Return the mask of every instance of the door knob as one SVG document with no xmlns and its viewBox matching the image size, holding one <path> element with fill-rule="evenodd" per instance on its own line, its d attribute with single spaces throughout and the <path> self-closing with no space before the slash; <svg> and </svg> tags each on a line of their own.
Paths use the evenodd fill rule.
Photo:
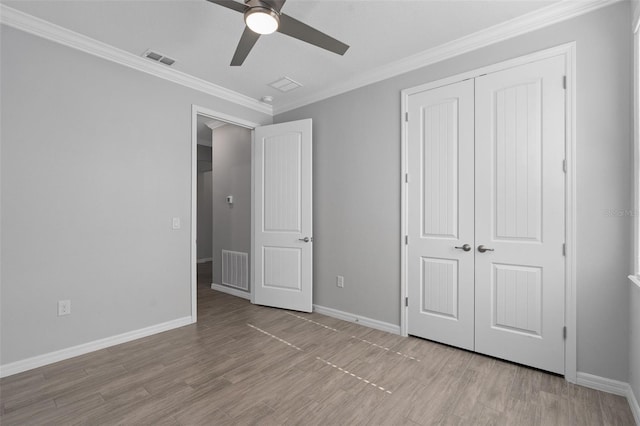
<svg viewBox="0 0 640 426">
<path fill-rule="evenodd" d="M 299 240 L 299 241 L 303 241 L 303 242 L 307 243 L 311 241 L 311 238 L 307 237 L 305 237 L 300 239 Z"/>
<path fill-rule="evenodd" d="M 479 245 L 477 249 L 478 249 L 479 252 L 484 253 L 488 251 L 494 251 L 494 249 L 485 247 L 484 245 Z"/>
<path fill-rule="evenodd" d="M 456 246 L 455 249 L 460 249 L 466 252 L 467 252 L 471 250 L 471 246 L 469 244 L 465 244 L 461 246 Z"/>
</svg>

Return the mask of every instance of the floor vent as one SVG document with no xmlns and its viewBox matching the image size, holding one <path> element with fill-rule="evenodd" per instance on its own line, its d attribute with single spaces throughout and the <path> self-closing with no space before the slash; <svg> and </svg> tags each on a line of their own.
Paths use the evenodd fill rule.
<svg viewBox="0 0 640 426">
<path fill-rule="evenodd" d="M 295 89 L 303 85 L 295 81 L 290 78 L 285 76 L 269 84 L 272 87 L 282 92 L 287 92 Z"/>
<path fill-rule="evenodd" d="M 249 290 L 248 263 L 248 254 L 241 252 L 222 250 L 222 284 L 228 286 L 247 291 Z"/>
<path fill-rule="evenodd" d="M 172 66 L 175 62 L 175 60 L 164 55 L 150 50 L 148 50 L 144 52 L 142 56 L 143 56 L 154 61 L 156 61 L 164 64 L 168 66 Z"/>
</svg>

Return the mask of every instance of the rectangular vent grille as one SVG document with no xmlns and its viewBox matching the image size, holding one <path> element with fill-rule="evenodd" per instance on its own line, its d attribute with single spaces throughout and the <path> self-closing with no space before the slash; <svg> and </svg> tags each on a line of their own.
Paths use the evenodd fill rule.
<svg viewBox="0 0 640 426">
<path fill-rule="evenodd" d="M 246 253 L 226 250 L 222 250 L 222 284 L 228 286 L 240 289 L 245 291 L 249 291 L 248 266 L 248 254 Z"/>
<path fill-rule="evenodd" d="M 174 65 L 175 61 L 175 60 L 157 52 L 151 51 L 152 50 L 148 50 L 144 52 L 142 56 L 147 58 L 164 64 L 168 66 Z"/>
<path fill-rule="evenodd" d="M 272 87 L 282 92 L 288 92 L 302 86 L 303 85 L 295 81 L 290 78 L 285 76 L 269 84 Z"/>
</svg>

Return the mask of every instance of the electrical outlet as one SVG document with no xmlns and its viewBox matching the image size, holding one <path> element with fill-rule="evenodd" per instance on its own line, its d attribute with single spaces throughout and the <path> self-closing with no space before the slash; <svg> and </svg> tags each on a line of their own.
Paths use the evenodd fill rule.
<svg viewBox="0 0 640 426">
<path fill-rule="evenodd" d="M 172 220 L 172 229 L 175 230 L 179 230 L 181 227 L 181 222 L 179 217 L 173 217 Z"/>
<path fill-rule="evenodd" d="M 344 288 L 344 277 L 339 275 L 337 277 L 336 283 L 337 287 L 342 288 Z"/>
<path fill-rule="evenodd" d="M 71 304 L 70 300 L 61 300 L 59 301 L 58 302 L 58 316 L 62 316 L 71 314 Z"/>
</svg>

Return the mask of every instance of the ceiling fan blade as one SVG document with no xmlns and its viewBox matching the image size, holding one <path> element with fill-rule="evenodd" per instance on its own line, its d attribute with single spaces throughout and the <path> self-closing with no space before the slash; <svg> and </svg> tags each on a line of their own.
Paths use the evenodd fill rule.
<svg viewBox="0 0 640 426">
<path fill-rule="evenodd" d="M 235 1 L 231 0 L 206 0 L 208 1 L 215 4 L 231 9 L 235 11 L 243 13 L 246 9 L 246 7 L 243 3 L 239 3 Z"/>
<path fill-rule="evenodd" d="M 284 14 L 280 14 L 280 24 L 277 31 L 300 40 L 340 55 L 343 55 L 349 48 L 349 46 L 317 30 L 312 27 Z"/>
<path fill-rule="evenodd" d="M 261 35 L 256 33 L 246 27 L 242 35 L 235 52 L 230 65 L 233 66 L 238 66 L 242 65 L 244 61 L 255 44 Z"/>
</svg>

